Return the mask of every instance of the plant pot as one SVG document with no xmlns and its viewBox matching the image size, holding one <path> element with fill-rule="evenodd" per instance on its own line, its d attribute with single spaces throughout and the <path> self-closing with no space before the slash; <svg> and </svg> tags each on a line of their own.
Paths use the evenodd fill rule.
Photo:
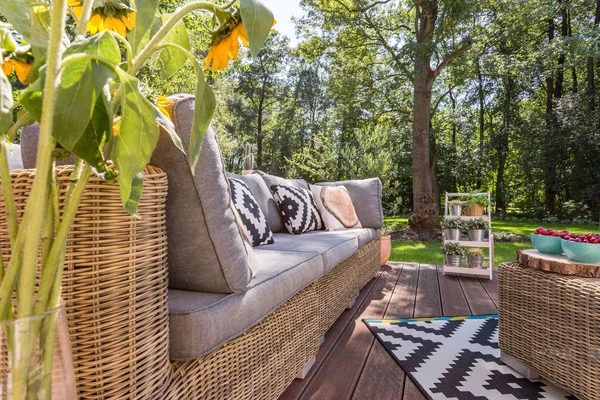
<svg viewBox="0 0 600 400">
<path fill-rule="evenodd" d="M 252 174 L 255 171 L 253 170 L 244 170 L 246 169 L 242 170 L 242 174 L 243 176 Z"/>
<path fill-rule="evenodd" d="M 69 400 L 77 398 L 74 370 L 66 314 L 62 306 L 44 313 L 29 317 L 12 320 L 0 321 L 0 399 L 26 400 L 64 399 Z M 53 352 L 48 350 L 53 345 Z"/>
<path fill-rule="evenodd" d="M 454 229 L 446 228 L 445 231 L 445 236 L 446 240 L 452 240 L 456 241 L 460 240 L 461 232 L 461 230 L 459 229 Z"/>
<path fill-rule="evenodd" d="M 482 268 L 483 266 L 484 257 L 482 256 L 468 256 L 467 258 L 469 267 L 474 268 Z"/>
<path fill-rule="evenodd" d="M 385 265 L 388 263 L 391 253 L 392 246 L 391 245 L 391 236 L 389 235 L 382 235 L 381 238 L 380 242 L 381 246 L 381 266 Z"/>
<path fill-rule="evenodd" d="M 462 213 L 462 205 L 460 204 L 451 204 L 453 205 L 449 205 L 449 212 L 451 216 L 460 216 Z"/>
<path fill-rule="evenodd" d="M 445 262 L 444 260 L 445 265 L 453 267 L 459 267 L 462 257 L 461 255 L 452 255 L 446 254 L 447 255 L 444 255 Z"/>
<path fill-rule="evenodd" d="M 482 229 L 477 229 L 475 230 L 469 230 L 468 233 L 468 237 L 470 241 L 477 241 L 479 242 L 484 241 L 484 237 L 485 231 Z"/>
<path fill-rule="evenodd" d="M 465 215 L 470 216 L 482 216 L 484 211 L 484 206 L 477 204 L 471 204 L 473 205 L 466 206 L 465 209 Z"/>
</svg>

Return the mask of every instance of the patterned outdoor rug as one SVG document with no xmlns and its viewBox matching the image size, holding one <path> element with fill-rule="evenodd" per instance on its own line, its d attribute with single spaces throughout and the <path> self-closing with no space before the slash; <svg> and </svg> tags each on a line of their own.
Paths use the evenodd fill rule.
<svg viewBox="0 0 600 400">
<path fill-rule="evenodd" d="M 498 315 L 488 315 L 486 316 L 429 318 L 387 320 L 365 319 L 364 321 L 382 344 L 404 370 L 430 399 L 492 400 L 499 399 L 576 399 L 567 393 L 542 381 L 530 381 L 500 361 L 500 351 L 498 347 Z"/>
</svg>

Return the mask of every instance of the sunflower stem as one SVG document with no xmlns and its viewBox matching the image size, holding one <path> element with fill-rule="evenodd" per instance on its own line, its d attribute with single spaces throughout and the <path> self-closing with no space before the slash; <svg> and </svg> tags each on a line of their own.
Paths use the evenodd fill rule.
<svg viewBox="0 0 600 400">
<path fill-rule="evenodd" d="M 190 12 L 201 9 L 212 12 L 213 14 L 223 16 L 229 14 L 220 7 L 213 3 L 202 1 L 198 1 L 187 4 L 176 10 L 172 16 L 159 30 L 150 40 L 133 61 L 133 68 L 128 72 L 132 75 L 135 76 L 148 59 L 154 52 L 154 48 L 161 43 L 161 42 L 174 27 Z"/>
<path fill-rule="evenodd" d="M 74 41 L 82 40 L 85 38 L 87 30 L 87 25 L 93 8 L 94 0 L 84 0 L 82 6 L 82 11 L 78 26 L 77 34 Z"/>
</svg>

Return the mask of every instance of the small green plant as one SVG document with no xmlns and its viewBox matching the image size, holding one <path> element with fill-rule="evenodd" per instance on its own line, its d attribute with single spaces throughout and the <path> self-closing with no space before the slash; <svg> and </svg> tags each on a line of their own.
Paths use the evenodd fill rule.
<svg viewBox="0 0 600 400">
<path fill-rule="evenodd" d="M 458 219 L 446 219 L 442 221 L 442 228 L 445 229 L 463 229 L 464 222 Z"/>
<path fill-rule="evenodd" d="M 483 257 L 484 255 L 483 251 L 479 248 L 470 248 L 469 250 L 468 248 L 467 255 L 469 257 Z"/>
<path fill-rule="evenodd" d="M 445 243 L 440 249 L 441 253 L 447 255 L 456 255 L 465 256 L 466 254 L 466 248 L 458 243 Z"/>
<path fill-rule="evenodd" d="M 251 144 L 247 143 L 245 146 L 244 151 L 244 162 L 243 169 L 246 170 L 253 170 L 254 168 L 254 156 L 252 153 L 252 148 Z"/>
<path fill-rule="evenodd" d="M 385 223 L 382 228 L 382 235 L 386 235 L 395 232 L 399 231 L 406 227 L 406 224 L 399 221 L 392 221 L 394 222 Z"/>
<path fill-rule="evenodd" d="M 471 196 L 466 202 L 466 206 L 468 207 L 474 205 L 480 205 L 484 207 L 488 206 L 490 203 L 487 196 L 485 195 L 479 195 L 475 196 Z"/>
<path fill-rule="evenodd" d="M 489 223 L 485 220 L 482 218 L 478 218 L 480 219 L 475 219 L 467 221 L 464 222 L 466 230 L 481 230 L 479 229 L 488 230 L 489 228 Z"/>
</svg>

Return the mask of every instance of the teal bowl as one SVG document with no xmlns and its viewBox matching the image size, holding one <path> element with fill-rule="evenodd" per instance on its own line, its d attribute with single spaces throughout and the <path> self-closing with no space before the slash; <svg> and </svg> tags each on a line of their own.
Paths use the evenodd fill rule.
<svg viewBox="0 0 600 400">
<path fill-rule="evenodd" d="M 563 250 L 568 259 L 572 261 L 589 264 L 595 264 L 600 262 L 600 244 L 594 244 L 561 240 Z"/>
<path fill-rule="evenodd" d="M 538 235 L 533 233 L 530 235 L 533 246 L 541 253 L 550 254 L 563 254 L 563 248 L 561 244 L 561 237 Z"/>
</svg>

